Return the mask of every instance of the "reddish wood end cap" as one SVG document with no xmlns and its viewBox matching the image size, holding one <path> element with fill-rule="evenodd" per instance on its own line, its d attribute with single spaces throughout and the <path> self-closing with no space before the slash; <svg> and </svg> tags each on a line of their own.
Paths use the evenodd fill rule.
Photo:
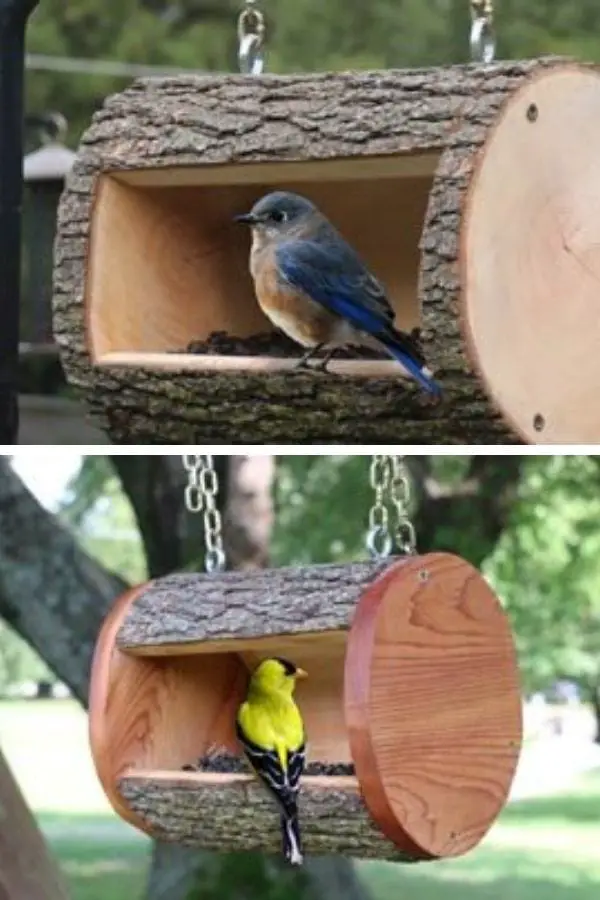
<svg viewBox="0 0 600 900">
<path fill-rule="evenodd" d="M 522 708 L 516 654 L 508 621 L 494 593 L 479 572 L 464 560 L 450 554 L 435 553 L 396 562 L 371 585 L 360 600 L 349 635 L 345 672 L 345 711 L 351 750 L 365 803 L 383 833 L 405 851 L 422 860 L 460 855 L 475 846 L 490 828 L 506 801 L 518 760 L 522 736 Z"/>
<path fill-rule="evenodd" d="M 202 755 L 211 743 L 235 751 L 237 744 L 233 730 L 236 709 L 244 692 L 247 676 L 243 663 L 234 655 L 157 658 L 128 655 L 117 648 L 115 643 L 118 632 L 133 603 L 149 587 L 150 582 L 131 589 L 119 597 L 104 623 L 97 642 L 92 664 L 89 712 L 89 732 L 92 755 L 98 776 L 111 805 L 122 818 L 144 831 L 151 832 L 151 827 L 126 804 L 117 787 L 120 777 L 140 769 L 177 769 Z"/>
</svg>

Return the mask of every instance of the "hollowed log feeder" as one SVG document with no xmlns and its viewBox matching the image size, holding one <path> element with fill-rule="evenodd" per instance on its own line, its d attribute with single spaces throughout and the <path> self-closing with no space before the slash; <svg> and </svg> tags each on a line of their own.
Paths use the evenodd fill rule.
<svg viewBox="0 0 600 900">
<path fill-rule="evenodd" d="M 505 804 L 521 745 L 521 703 L 514 648 L 506 617 L 486 581 L 466 562 L 450 554 L 437 553 L 383 564 L 325 565 L 258 572 L 169 576 L 131 590 L 117 602 L 100 635 L 93 662 L 90 713 L 91 744 L 98 775 L 115 810 L 126 820 L 157 838 L 217 850 L 280 851 L 279 818 L 275 803 L 253 775 L 181 771 L 213 747 L 242 755 L 233 730 L 236 709 L 245 695 L 249 672 L 265 656 L 285 656 L 307 670 L 309 678 L 298 684 L 296 696 L 308 730 L 308 761 L 354 763 L 355 776 L 303 776 L 300 798 L 300 815 L 306 852 L 413 861 L 461 855 L 479 842 Z"/>
<path fill-rule="evenodd" d="M 550 59 L 405 71 L 254 77 L 234 76 L 145 79 L 107 100 L 86 133 L 60 205 L 55 266 L 55 334 L 69 380 L 83 389 L 95 415 L 115 442 L 265 442 L 540 443 L 600 441 L 600 318 L 597 314 L 600 246 L 600 79 L 596 69 Z M 315 201 L 354 245 L 387 288 L 401 329 L 420 327 L 425 354 L 444 390 L 443 402 L 431 405 L 395 361 L 348 359 L 332 363 L 333 375 L 291 374 L 292 359 L 187 353 L 188 344 L 219 330 L 243 338 L 272 329 L 257 305 L 248 269 L 249 234 L 231 219 L 272 188 L 297 190 Z"/>
</svg>

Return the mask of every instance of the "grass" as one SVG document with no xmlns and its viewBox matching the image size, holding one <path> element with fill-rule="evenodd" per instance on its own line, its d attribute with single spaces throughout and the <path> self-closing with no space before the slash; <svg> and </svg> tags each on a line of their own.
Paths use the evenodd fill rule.
<svg viewBox="0 0 600 900">
<path fill-rule="evenodd" d="M 115 820 L 112 815 L 97 815 L 83 816 L 55 815 L 44 813 L 37 818 L 68 882 L 71 900 L 142 900 L 148 871 L 150 841 L 125 825 Z"/>
<path fill-rule="evenodd" d="M 595 771 L 582 777 L 564 794 L 518 802 L 507 808 L 481 845 L 465 857 L 455 860 L 407 867 L 400 873 L 394 865 L 367 863 L 360 866 L 361 875 L 372 891 L 374 900 L 382 900 L 390 896 L 402 896 L 402 900 L 527 900 L 590 900 L 598 898 L 600 887 L 600 771 Z"/>
<path fill-rule="evenodd" d="M 150 841 L 113 815 L 96 780 L 88 748 L 86 718 L 72 702 L 0 702 L 0 732 L 2 748 L 65 873 L 73 900 L 139 900 L 143 897 Z M 360 863 L 358 869 L 374 900 L 400 897 L 404 900 L 565 900 L 596 900 L 600 887 L 600 770 L 585 775 L 560 795 L 512 803 L 478 849 L 458 860 L 409 866 L 374 863 Z"/>
</svg>

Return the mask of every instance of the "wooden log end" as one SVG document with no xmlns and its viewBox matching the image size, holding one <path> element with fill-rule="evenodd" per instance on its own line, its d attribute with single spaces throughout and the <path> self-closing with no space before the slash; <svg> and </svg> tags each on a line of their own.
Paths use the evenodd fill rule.
<svg viewBox="0 0 600 900">
<path fill-rule="evenodd" d="M 461 261 L 462 277 L 461 320 L 469 355 L 497 409 L 524 441 L 531 443 L 600 443 L 600 407 L 596 400 L 600 389 L 600 317 L 598 313 L 600 275 L 600 73 L 595 69 L 574 64 L 542 71 L 519 87 L 507 102 L 482 151 L 471 185 L 463 222 Z"/>
<path fill-rule="evenodd" d="M 468 562 L 450 554 L 434 553 L 397 563 L 373 583 L 360 600 L 349 638 L 346 657 L 345 702 L 351 753 L 367 807 L 385 835 L 400 846 L 417 847 L 432 858 L 454 857 L 473 848 L 490 828 L 505 803 L 516 768 L 522 737 L 520 686 L 515 651 L 507 618 L 485 579 Z"/>
</svg>

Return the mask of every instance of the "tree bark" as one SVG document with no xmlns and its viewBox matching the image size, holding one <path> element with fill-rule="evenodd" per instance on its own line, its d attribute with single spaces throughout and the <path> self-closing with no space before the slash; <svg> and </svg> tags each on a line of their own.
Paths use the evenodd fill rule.
<svg viewBox="0 0 600 900">
<path fill-rule="evenodd" d="M 173 772 L 170 778 L 146 778 L 134 775 L 120 778 L 119 791 L 132 809 L 152 827 L 152 833 L 180 844 L 197 845 L 216 851 L 225 846 L 236 851 L 253 851 L 266 848 L 270 854 L 278 855 L 281 849 L 280 816 L 272 798 L 254 778 L 245 778 L 243 787 L 232 783 L 208 787 L 198 782 L 191 784 L 187 774 Z M 299 803 L 303 842 L 310 863 L 313 854 L 357 856 L 395 861 L 410 860 L 410 856 L 385 837 L 367 811 L 356 785 L 338 788 L 318 786 L 314 784 L 304 784 Z M 216 809 L 214 821 L 208 822 L 202 812 L 208 808 Z M 322 896 L 323 886 L 313 883 L 314 898 Z"/>
<path fill-rule="evenodd" d="M 15 473 L 6 458 L 0 458 L 0 616 L 29 643 L 68 686 L 83 704 L 87 705 L 90 664 L 96 639 L 104 617 L 112 602 L 127 586 L 123 580 L 103 568 L 81 549 L 73 537 L 53 515 L 44 510 Z"/>
<path fill-rule="evenodd" d="M 44 838 L 13 777 L 3 755 L 0 750 L 0 900 L 68 900 L 68 893 L 61 874 L 47 847 Z"/>
<path fill-rule="evenodd" d="M 281 568 L 249 573 L 174 574 L 155 581 L 137 598 L 118 633 L 117 642 L 120 647 L 132 652 L 203 641 L 248 638 L 285 634 L 308 634 L 348 628 L 358 601 L 367 587 L 386 566 L 386 562 L 375 561 L 339 565 L 329 564 Z"/>
<path fill-rule="evenodd" d="M 528 61 L 422 70 L 245 78 L 241 76 L 139 80 L 125 91 L 108 99 L 85 135 L 59 209 L 54 287 L 55 335 L 69 380 L 84 392 L 93 415 L 114 441 L 125 443 L 277 442 L 282 443 L 519 443 L 518 438 L 489 401 L 465 349 L 459 321 L 460 273 L 460 231 L 466 198 L 477 157 L 505 101 L 539 68 L 555 60 Z M 93 364 L 89 354 L 88 318 L 84 297 L 95 191 L 101 174 L 152 168 L 327 160 L 428 154 L 441 157 L 432 185 L 420 249 L 419 299 L 426 357 L 443 384 L 444 400 L 430 405 L 414 385 L 387 378 L 328 377 L 272 371 L 263 373 L 162 371 L 143 363 L 130 368 Z"/>
</svg>

